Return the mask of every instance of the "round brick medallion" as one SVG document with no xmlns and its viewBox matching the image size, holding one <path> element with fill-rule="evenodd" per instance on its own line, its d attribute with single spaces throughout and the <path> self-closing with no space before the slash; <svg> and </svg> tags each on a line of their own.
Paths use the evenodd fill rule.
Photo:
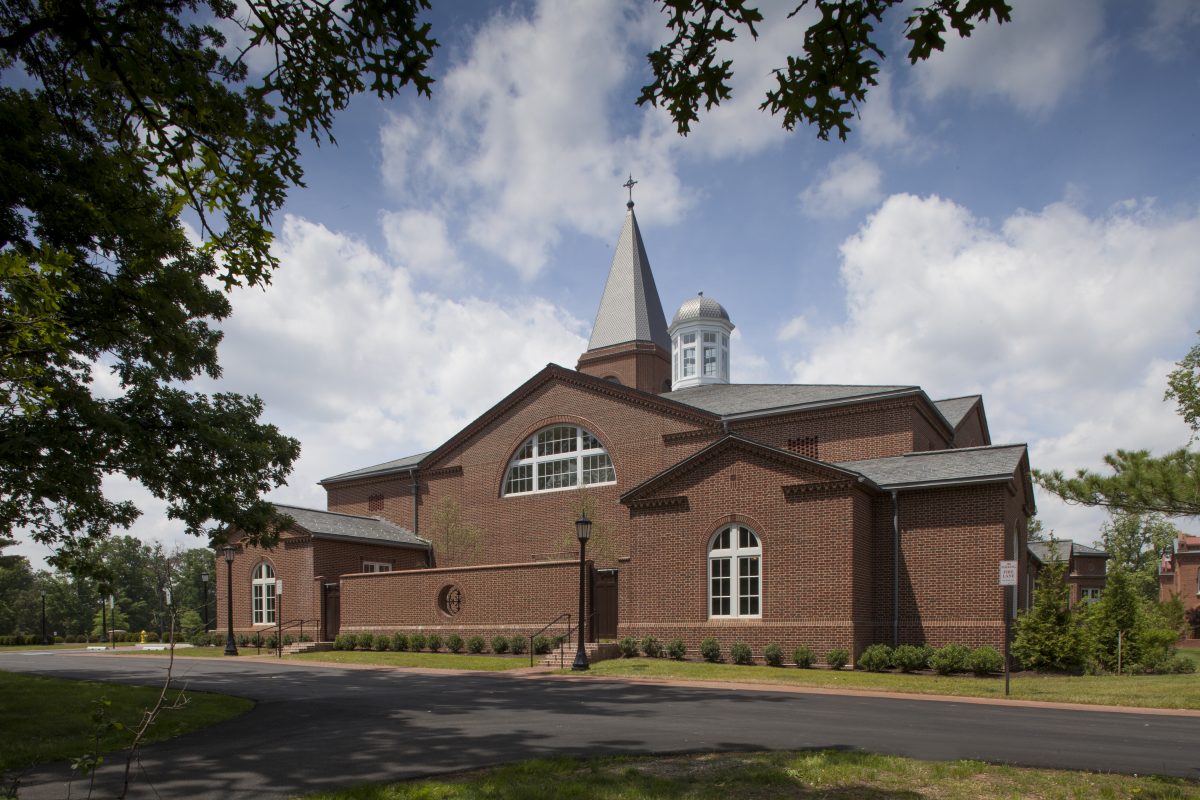
<svg viewBox="0 0 1200 800">
<path fill-rule="evenodd" d="M 463 600 L 463 594 L 461 588 L 455 584 L 450 584 L 443 587 L 439 593 L 438 598 L 438 607 L 445 614 L 449 616 L 455 616 L 461 611 Z"/>
</svg>

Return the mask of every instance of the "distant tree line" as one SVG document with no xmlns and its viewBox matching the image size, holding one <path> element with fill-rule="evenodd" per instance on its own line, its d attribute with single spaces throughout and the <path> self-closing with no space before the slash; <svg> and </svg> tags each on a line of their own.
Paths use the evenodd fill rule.
<svg viewBox="0 0 1200 800">
<path fill-rule="evenodd" d="M 94 572 L 81 577 L 66 572 L 34 570 L 26 557 L 2 553 L 16 541 L 0 538 L 0 635 L 41 633 L 42 596 L 45 592 L 46 635 L 99 637 L 101 632 L 101 601 L 112 596 L 116 611 L 116 629 L 157 633 L 161 638 L 167 631 L 169 613 L 166 601 L 166 588 L 171 590 L 171 601 L 178 619 L 177 629 L 185 635 L 203 628 L 205 605 L 202 573 L 209 575 L 208 620 L 211 626 L 215 615 L 215 552 L 207 548 L 165 548 L 161 542 L 147 543 L 128 535 L 108 539 L 96 546 Z"/>
</svg>

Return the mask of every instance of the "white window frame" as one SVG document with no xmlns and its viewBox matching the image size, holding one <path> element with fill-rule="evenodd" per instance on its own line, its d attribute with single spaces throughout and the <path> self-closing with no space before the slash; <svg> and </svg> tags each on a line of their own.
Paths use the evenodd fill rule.
<svg viewBox="0 0 1200 800">
<path fill-rule="evenodd" d="M 582 427 L 564 424 L 557 424 L 542 428 L 521 444 L 506 470 L 502 491 L 503 496 L 515 496 L 573 489 L 583 486 L 609 485 L 616 482 L 615 469 L 611 457 L 598 438 Z M 574 431 L 574 450 L 566 450 L 553 446 L 570 439 L 556 438 L 548 442 L 544 452 L 540 440 L 542 435 L 557 429 L 569 429 Z M 606 480 L 596 480 L 597 473 L 612 476 Z M 516 489 L 512 487 L 518 482 L 529 487 Z M 590 474 L 593 480 L 584 480 Z"/>
<path fill-rule="evenodd" d="M 1080 592 L 1080 600 L 1083 602 L 1094 602 L 1100 599 L 1102 592 L 1100 588 L 1091 588 L 1081 587 Z"/>
<path fill-rule="evenodd" d="M 364 560 L 362 563 L 362 572 L 366 573 L 387 572 L 392 571 L 392 566 L 390 562 L 370 561 Z"/>
<path fill-rule="evenodd" d="M 751 529 L 742 525 L 734 524 L 725 526 L 714 534 L 708 542 L 707 597 L 709 619 L 762 618 L 763 575 L 761 538 Z M 714 609 L 714 599 L 728 601 L 728 613 Z M 713 592 L 719 586 L 718 581 L 723 582 L 724 593 Z M 756 591 L 743 593 L 745 586 L 753 586 Z M 743 611 L 743 600 L 749 601 L 744 605 L 755 610 Z M 744 540 L 753 544 L 743 544 Z M 748 539 L 741 534 L 748 534 Z"/>
<path fill-rule="evenodd" d="M 252 590 L 251 594 L 252 606 L 252 625 L 270 625 L 276 623 L 276 580 L 272 565 L 264 560 L 257 564 L 252 575 Z"/>
</svg>

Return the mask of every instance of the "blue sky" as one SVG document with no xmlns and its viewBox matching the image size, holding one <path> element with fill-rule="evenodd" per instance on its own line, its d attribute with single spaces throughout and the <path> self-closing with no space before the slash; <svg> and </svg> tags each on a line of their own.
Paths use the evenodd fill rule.
<svg viewBox="0 0 1200 800">
<path fill-rule="evenodd" d="M 759 40 L 734 43 L 734 97 L 680 138 L 662 112 L 633 104 L 648 75 L 644 55 L 665 37 L 663 18 L 651 2 L 544 2 L 510 4 L 441 2 L 430 17 L 438 40 L 433 98 L 359 99 L 337 121 L 338 146 L 305 150 L 306 189 L 294 191 L 275 228 L 282 265 L 269 291 L 237 292 L 221 355 L 226 377 L 215 388 L 260 394 L 270 420 L 301 441 L 305 450 L 281 501 L 323 508 L 319 478 L 434 447 L 549 361 L 571 366 L 585 346 L 624 213 L 626 175 L 633 173 L 638 216 L 667 317 L 698 289 L 724 303 L 737 327 L 732 359 L 735 382 L 919 383 L 935 398 L 983 392 L 994 442 L 1029 442 L 1034 468 L 1099 467 L 1103 454 L 1119 447 L 1177 448 L 1189 432 L 1162 398 L 1165 374 L 1194 342 L 1200 322 L 1200 55 L 1200 5 L 1193 0 L 1016 2 L 1011 25 L 988 26 L 917 67 L 904 59 L 901 12 L 882 35 L 889 57 L 848 142 L 820 142 L 810 128 L 788 133 L 757 107 L 775 68 L 802 36 L 807 16 L 787 20 L 787 5 L 765 4 Z M 1062 537 L 1092 542 L 1105 515 L 1038 496 L 1041 517 Z M 113 493 L 137 499 L 147 514 L 134 529 L 139 536 L 183 542 L 178 528 L 141 489 L 112 481 Z"/>
</svg>

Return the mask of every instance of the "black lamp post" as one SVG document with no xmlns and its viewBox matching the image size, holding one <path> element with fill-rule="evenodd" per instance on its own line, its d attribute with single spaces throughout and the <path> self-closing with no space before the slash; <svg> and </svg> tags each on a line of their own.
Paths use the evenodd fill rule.
<svg viewBox="0 0 1200 800">
<path fill-rule="evenodd" d="M 107 613 L 107 604 L 108 600 L 107 596 L 102 595 L 101 601 L 102 607 L 102 627 L 100 639 L 100 643 L 107 643 L 108 634 Z M 102 586 L 101 588 L 102 592 L 106 591 Z"/>
<path fill-rule="evenodd" d="M 584 671 L 589 669 L 589 664 L 585 649 L 585 634 L 586 630 L 585 613 L 585 555 L 586 545 L 591 533 L 592 522 L 585 516 L 576 521 L 576 534 L 580 544 L 579 597 L 579 606 L 578 627 L 579 631 L 577 652 L 571 670 L 578 671 Z"/>
<path fill-rule="evenodd" d="M 227 638 L 224 655 L 233 657 L 238 655 L 233 633 L 233 616 L 232 605 L 233 601 L 232 588 L 232 566 L 237 549 L 231 545 L 225 545 L 222 550 L 227 566 Z"/>
<path fill-rule="evenodd" d="M 46 613 L 45 609 L 46 599 L 46 593 L 45 589 L 40 589 L 41 605 L 41 614 L 42 642 L 43 646 L 48 644 L 46 633 Z"/>
<path fill-rule="evenodd" d="M 207 595 L 209 579 L 209 574 L 202 571 L 201 576 L 203 599 L 203 614 L 204 630 L 207 636 L 209 628 L 209 616 L 208 612 L 209 608 L 208 604 Z"/>
</svg>

